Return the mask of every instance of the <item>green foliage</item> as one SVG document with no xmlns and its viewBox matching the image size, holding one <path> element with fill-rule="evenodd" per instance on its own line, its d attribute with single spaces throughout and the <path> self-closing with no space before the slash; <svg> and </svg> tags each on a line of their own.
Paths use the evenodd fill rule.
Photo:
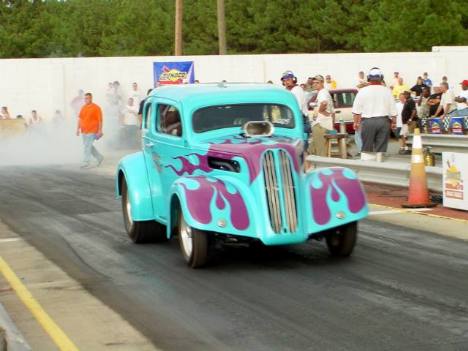
<svg viewBox="0 0 468 351">
<path fill-rule="evenodd" d="M 416 1 L 402 0 L 225 0 L 228 53 L 241 53 L 357 52 L 412 51 L 426 51 L 436 45 L 468 45 L 468 7 L 465 0 L 422 0 Z M 169 55 L 174 51 L 174 0 L 0 0 L 0 57 L 62 57 L 97 56 Z M 184 54 L 217 54 L 217 34 L 216 0 L 184 0 Z"/>
</svg>

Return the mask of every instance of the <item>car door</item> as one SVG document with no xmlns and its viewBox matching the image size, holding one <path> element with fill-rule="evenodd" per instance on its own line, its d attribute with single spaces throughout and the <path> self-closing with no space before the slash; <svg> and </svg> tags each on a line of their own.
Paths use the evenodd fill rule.
<svg viewBox="0 0 468 351">
<path fill-rule="evenodd" d="M 178 172 L 181 168 L 181 161 L 177 158 L 184 154 L 184 145 L 182 125 L 182 120 L 179 109 L 174 102 L 170 101 L 159 100 L 151 105 L 150 110 L 150 122 L 144 135 L 144 147 L 147 160 L 148 170 L 148 174 L 150 179 L 153 205 L 155 215 L 161 222 L 165 222 L 168 217 L 169 197 L 172 184 L 178 176 Z"/>
<path fill-rule="evenodd" d="M 154 99 L 148 98 L 144 106 L 142 120 L 142 148 L 144 155 L 147 174 L 150 187 L 154 214 L 155 218 L 163 222 L 164 222 L 164 218 L 161 214 L 161 210 L 154 205 L 162 202 L 161 167 L 159 157 L 159 152 L 155 152 L 156 140 L 156 136 L 154 132 L 155 127 L 156 110 L 157 106 Z"/>
</svg>

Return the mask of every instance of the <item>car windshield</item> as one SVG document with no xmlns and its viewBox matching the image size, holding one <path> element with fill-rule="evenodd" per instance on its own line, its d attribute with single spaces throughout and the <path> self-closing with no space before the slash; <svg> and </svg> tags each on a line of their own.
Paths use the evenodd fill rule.
<svg viewBox="0 0 468 351">
<path fill-rule="evenodd" d="M 252 121 L 269 121 L 273 123 L 275 127 L 290 128 L 295 128 L 294 114 L 290 108 L 284 105 L 265 103 L 256 103 L 254 104 L 237 104 L 213 106 L 202 108 L 198 110 L 194 113 L 192 122 L 194 131 L 198 133 L 224 128 L 241 127 L 247 122 Z"/>
<path fill-rule="evenodd" d="M 352 107 L 353 105 L 356 94 L 355 92 L 341 92 L 339 93 L 334 93 L 334 98 L 336 106 L 337 107 Z"/>
</svg>

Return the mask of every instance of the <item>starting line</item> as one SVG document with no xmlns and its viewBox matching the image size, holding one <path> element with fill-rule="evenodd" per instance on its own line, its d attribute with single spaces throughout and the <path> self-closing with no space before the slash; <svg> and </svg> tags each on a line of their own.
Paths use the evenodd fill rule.
<svg viewBox="0 0 468 351">
<path fill-rule="evenodd" d="M 417 209 L 405 209 L 385 210 L 370 211 L 368 216 L 377 215 L 384 215 L 393 214 L 406 213 L 410 213 L 432 211 L 432 209 L 430 208 L 421 208 Z"/>
</svg>

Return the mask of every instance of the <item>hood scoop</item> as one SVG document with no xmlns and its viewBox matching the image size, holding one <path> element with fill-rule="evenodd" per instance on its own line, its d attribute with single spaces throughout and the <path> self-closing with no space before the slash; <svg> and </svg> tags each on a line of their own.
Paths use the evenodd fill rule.
<svg viewBox="0 0 468 351">
<path fill-rule="evenodd" d="M 259 136 L 268 137 L 274 134 L 274 126 L 271 122 L 267 121 L 250 121 L 246 123 L 245 123 L 243 127 L 243 134 L 247 137 L 257 137 Z"/>
</svg>

